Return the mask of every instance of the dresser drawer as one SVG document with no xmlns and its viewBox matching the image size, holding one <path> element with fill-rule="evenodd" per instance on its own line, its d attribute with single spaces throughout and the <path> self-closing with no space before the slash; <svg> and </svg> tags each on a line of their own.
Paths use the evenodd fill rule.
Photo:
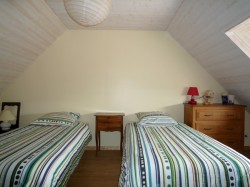
<svg viewBox="0 0 250 187">
<path fill-rule="evenodd" d="M 210 136 L 213 138 L 228 146 L 233 148 L 238 149 L 242 143 L 240 138 L 233 136 L 221 136 L 218 135 L 214 136 Z"/>
<path fill-rule="evenodd" d="M 213 121 L 220 120 L 224 121 L 236 120 L 240 118 L 239 115 L 239 113 L 235 110 L 203 110 L 197 110 L 196 113 L 196 120 L 199 121 Z"/>
<path fill-rule="evenodd" d="M 240 134 L 241 131 L 242 133 L 242 128 L 241 124 L 240 124 L 236 122 L 228 123 L 230 122 L 220 122 L 216 121 L 218 122 L 209 122 L 211 123 L 206 122 L 202 123 L 203 122 L 197 123 L 196 124 L 196 129 L 201 132 L 208 135 L 213 134 L 232 134 Z"/>
</svg>

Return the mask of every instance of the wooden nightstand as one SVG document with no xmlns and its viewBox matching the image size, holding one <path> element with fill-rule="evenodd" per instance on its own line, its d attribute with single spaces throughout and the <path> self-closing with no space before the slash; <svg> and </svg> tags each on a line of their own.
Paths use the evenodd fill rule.
<svg viewBox="0 0 250 187">
<path fill-rule="evenodd" d="M 95 114 L 96 118 L 96 156 L 99 150 L 100 152 L 100 142 L 101 144 L 100 135 L 100 131 L 107 131 L 105 132 L 114 131 L 119 131 L 120 133 L 120 150 L 122 154 L 123 131 L 123 116 L 126 114 L 122 113 L 97 113 Z"/>
</svg>

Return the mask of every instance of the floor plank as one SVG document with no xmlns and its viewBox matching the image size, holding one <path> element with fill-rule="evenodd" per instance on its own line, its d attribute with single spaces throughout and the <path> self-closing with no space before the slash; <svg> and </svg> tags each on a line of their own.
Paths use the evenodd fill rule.
<svg viewBox="0 0 250 187">
<path fill-rule="evenodd" d="M 113 150 L 103 150 L 98 153 L 98 156 L 95 156 L 96 152 L 92 150 L 86 150 L 78 166 L 75 170 L 73 174 L 71 176 L 67 185 L 67 187 L 98 187 L 102 186 L 109 187 L 117 187 L 120 173 L 121 163 L 122 158 L 120 152 L 121 151 Z"/>
</svg>

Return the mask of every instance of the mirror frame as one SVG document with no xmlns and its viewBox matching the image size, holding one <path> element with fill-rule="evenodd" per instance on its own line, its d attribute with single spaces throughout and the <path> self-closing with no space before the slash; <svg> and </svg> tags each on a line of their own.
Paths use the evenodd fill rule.
<svg viewBox="0 0 250 187">
<path fill-rule="evenodd" d="M 2 110 L 6 107 L 4 106 L 17 106 L 17 113 L 13 115 L 16 115 L 16 123 L 11 125 L 11 127 L 12 129 L 17 128 L 19 128 L 20 112 L 21 102 L 2 102 L 2 106 L 1 110 Z"/>
</svg>

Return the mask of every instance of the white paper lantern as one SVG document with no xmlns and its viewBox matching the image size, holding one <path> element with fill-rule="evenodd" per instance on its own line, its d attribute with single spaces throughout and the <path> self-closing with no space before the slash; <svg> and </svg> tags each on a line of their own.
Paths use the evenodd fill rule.
<svg viewBox="0 0 250 187">
<path fill-rule="evenodd" d="M 112 0 L 64 0 L 64 5 L 67 12 L 72 19 L 79 24 L 85 26 L 92 26 L 96 25 L 100 23 L 107 17 L 109 13 L 111 8 Z"/>
</svg>

